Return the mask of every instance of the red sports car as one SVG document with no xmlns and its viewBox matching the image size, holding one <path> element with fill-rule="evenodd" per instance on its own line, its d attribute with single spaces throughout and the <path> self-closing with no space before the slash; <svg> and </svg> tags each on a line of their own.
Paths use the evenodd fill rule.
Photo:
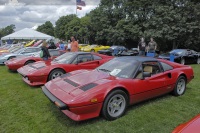
<svg viewBox="0 0 200 133">
<path fill-rule="evenodd" d="M 71 72 L 72 71 L 82 69 L 94 69 L 97 67 L 113 58 L 113 57 L 108 56 L 94 53 L 76 52 L 68 52 L 54 59 L 53 61 L 49 62 L 45 62 L 41 61 L 33 63 L 22 67 L 17 70 L 23 77 L 23 80 L 28 84 L 32 86 L 37 86 L 45 84 L 46 82 L 55 78 L 62 75 L 62 74 Z"/>
<path fill-rule="evenodd" d="M 165 60 L 148 57 L 141 57 L 128 56 L 124 57 L 117 57 L 95 69 L 90 71 L 88 70 L 74 71 L 57 78 L 45 84 L 42 88 L 43 93 L 65 114 L 72 119 L 76 121 L 86 120 L 87 119 L 97 117 L 101 114 L 108 120 L 113 120 L 123 115 L 126 110 L 127 106 L 151 98 L 171 92 L 176 96 L 179 96 L 184 94 L 186 87 L 186 83 L 190 82 L 194 77 L 193 73 L 193 69 L 189 66 L 179 64 Z"/>
<path fill-rule="evenodd" d="M 192 119 L 188 122 L 182 124 L 175 128 L 172 133 L 199 133 L 200 131 L 200 115 L 198 115 Z"/>
<path fill-rule="evenodd" d="M 40 58 L 40 53 L 38 52 L 35 56 L 31 56 L 21 57 L 11 59 L 5 62 L 5 64 L 8 68 L 10 70 L 15 71 L 21 67 L 31 63 L 33 63 L 38 61 L 42 61 L 44 59 Z M 65 53 L 64 51 L 60 51 L 55 49 L 49 49 L 49 51 L 50 55 L 54 58 L 53 59 Z M 51 59 L 47 60 L 50 61 L 51 61 Z"/>
</svg>

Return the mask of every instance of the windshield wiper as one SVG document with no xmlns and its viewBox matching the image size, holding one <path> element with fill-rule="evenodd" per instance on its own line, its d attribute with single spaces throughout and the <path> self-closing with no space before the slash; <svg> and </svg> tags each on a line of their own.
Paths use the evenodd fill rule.
<svg viewBox="0 0 200 133">
<path fill-rule="evenodd" d="M 96 69 L 99 70 L 106 72 L 112 72 L 110 70 L 104 69 Z"/>
</svg>

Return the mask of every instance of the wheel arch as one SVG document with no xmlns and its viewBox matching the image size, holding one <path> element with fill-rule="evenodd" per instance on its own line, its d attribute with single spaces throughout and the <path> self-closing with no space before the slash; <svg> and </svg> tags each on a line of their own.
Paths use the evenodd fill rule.
<svg viewBox="0 0 200 133">
<path fill-rule="evenodd" d="M 127 95 L 127 97 L 129 102 L 127 103 L 129 106 L 130 102 L 130 94 L 126 88 L 122 86 L 118 86 L 116 87 L 115 87 L 106 93 L 104 97 L 104 101 L 102 102 L 104 102 L 107 96 L 112 92 L 116 90 L 120 90 L 124 91 Z"/>
<path fill-rule="evenodd" d="M 16 58 L 16 56 L 11 56 L 6 59 L 9 60 L 13 58 Z"/>
<path fill-rule="evenodd" d="M 181 76 L 185 77 L 186 82 L 187 82 L 187 78 L 186 74 L 182 73 L 178 75 L 180 76 L 177 77 L 177 79 Z"/>
<path fill-rule="evenodd" d="M 26 60 L 24 64 L 24 65 L 28 62 L 30 61 L 35 62 L 36 62 L 36 61 L 32 59 L 30 60 Z"/>
<path fill-rule="evenodd" d="M 50 74 L 55 70 L 61 70 L 66 73 L 68 72 L 64 71 L 66 70 L 60 67 L 55 68 L 51 69 L 49 73 L 47 78 L 47 82 L 48 82 Z"/>
</svg>

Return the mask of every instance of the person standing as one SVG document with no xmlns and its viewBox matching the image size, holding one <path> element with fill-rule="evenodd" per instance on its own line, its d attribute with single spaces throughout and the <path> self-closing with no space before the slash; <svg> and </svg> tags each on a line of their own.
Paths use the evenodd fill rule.
<svg viewBox="0 0 200 133">
<path fill-rule="evenodd" d="M 72 35 L 71 40 L 71 52 L 78 52 L 78 43 Z"/>
<path fill-rule="evenodd" d="M 150 37 L 150 42 L 148 44 L 148 52 L 151 53 L 155 53 L 157 48 L 157 44 L 152 37 L 151 39 Z"/>
<path fill-rule="evenodd" d="M 61 50 L 65 50 L 65 45 L 62 40 L 61 42 L 60 40 L 59 49 Z"/>
<path fill-rule="evenodd" d="M 68 52 L 72 51 L 71 50 L 71 42 L 72 41 L 68 40 L 67 49 Z"/>
<path fill-rule="evenodd" d="M 140 56 L 145 56 L 146 46 L 146 44 L 144 39 L 143 36 L 138 44 L 139 57 Z"/>
<path fill-rule="evenodd" d="M 44 61 L 49 60 L 47 59 L 51 57 L 47 47 L 47 42 L 44 41 L 42 45 L 41 50 L 40 57 L 43 58 Z"/>
</svg>

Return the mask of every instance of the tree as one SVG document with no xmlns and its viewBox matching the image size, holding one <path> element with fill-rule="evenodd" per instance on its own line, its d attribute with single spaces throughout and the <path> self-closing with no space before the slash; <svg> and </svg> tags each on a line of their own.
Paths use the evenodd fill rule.
<svg viewBox="0 0 200 133">
<path fill-rule="evenodd" d="M 39 26 L 38 25 L 37 31 L 47 34 L 51 36 L 54 36 L 54 29 L 53 25 L 50 21 L 46 21 L 45 23 Z"/>
<path fill-rule="evenodd" d="M 4 36 L 8 35 L 14 32 L 15 28 L 15 25 L 14 24 L 10 24 L 12 25 L 7 26 L 4 28 L 0 29 L 0 38 Z"/>
<path fill-rule="evenodd" d="M 65 33 L 66 31 L 66 25 L 71 21 L 76 18 L 77 18 L 77 16 L 73 14 L 71 15 L 63 16 L 59 18 L 56 22 L 55 31 L 55 36 L 60 39 L 66 39 Z"/>
</svg>

